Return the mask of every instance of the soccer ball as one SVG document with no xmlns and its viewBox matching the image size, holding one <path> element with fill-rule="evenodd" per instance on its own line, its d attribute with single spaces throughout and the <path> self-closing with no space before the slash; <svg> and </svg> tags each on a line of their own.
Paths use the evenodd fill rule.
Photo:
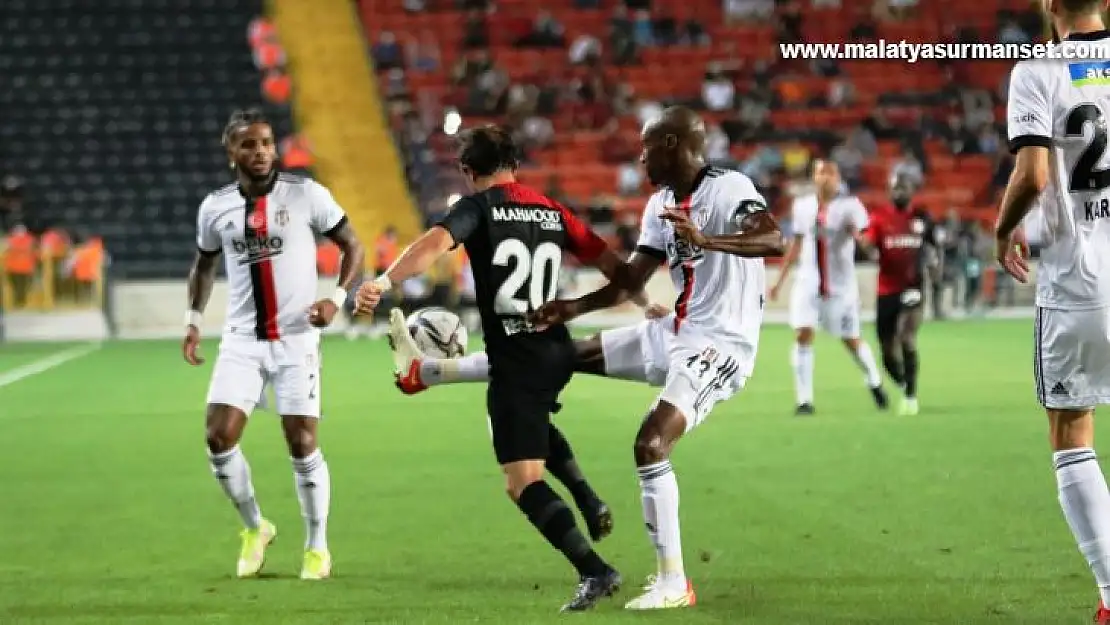
<svg viewBox="0 0 1110 625">
<path fill-rule="evenodd" d="M 428 307 L 413 312 L 406 320 L 408 330 L 419 348 L 425 355 L 435 358 L 455 358 L 465 354 L 468 340 L 468 333 L 459 316 L 449 310 L 438 307 Z"/>
</svg>

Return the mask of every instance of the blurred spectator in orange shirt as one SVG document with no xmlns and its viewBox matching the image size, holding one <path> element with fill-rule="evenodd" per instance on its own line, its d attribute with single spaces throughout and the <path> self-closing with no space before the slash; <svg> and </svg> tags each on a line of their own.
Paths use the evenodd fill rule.
<svg viewBox="0 0 1110 625">
<path fill-rule="evenodd" d="M 281 163 L 284 170 L 293 172 L 300 171 L 304 171 L 310 169 L 313 164 L 314 160 L 311 149 L 307 141 L 299 133 L 285 138 L 281 142 L 280 147 Z"/>
<path fill-rule="evenodd" d="M 292 85 L 290 77 L 281 69 L 273 69 L 266 72 L 262 81 L 262 93 L 265 99 L 272 103 L 282 105 L 286 104 L 290 98 Z"/>
</svg>

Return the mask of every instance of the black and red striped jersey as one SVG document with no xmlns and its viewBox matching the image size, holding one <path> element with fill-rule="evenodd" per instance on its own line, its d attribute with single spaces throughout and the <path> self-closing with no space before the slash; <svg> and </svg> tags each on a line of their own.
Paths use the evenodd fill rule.
<svg viewBox="0 0 1110 625">
<path fill-rule="evenodd" d="M 275 176 L 264 195 L 250 198 L 236 183 L 226 186 L 208 195 L 201 203 L 197 217 L 197 246 L 202 254 L 224 254 L 228 288 L 225 334 L 253 336 L 260 340 L 278 340 L 281 336 L 317 331 L 309 324 L 307 311 L 318 298 L 318 281 L 315 234 L 330 234 L 343 226 L 347 217 L 327 188 L 308 178 L 282 173 Z"/>
<path fill-rule="evenodd" d="M 518 183 L 495 185 L 482 192 L 462 197 L 438 225 L 448 230 L 456 243 L 464 246 L 471 263 L 477 304 L 482 320 L 484 339 L 493 364 L 494 353 L 511 352 L 523 355 L 532 351 L 544 351 L 537 342 L 570 341 L 569 332 L 562 326 L 536 333 L 527 321 L 527 315 L 557 297 L 564 251 L 570 253 L 586 264 L 594 260 L 607 248 L 606 243 L 568 209 L 534 189 Z"/>
</svg>

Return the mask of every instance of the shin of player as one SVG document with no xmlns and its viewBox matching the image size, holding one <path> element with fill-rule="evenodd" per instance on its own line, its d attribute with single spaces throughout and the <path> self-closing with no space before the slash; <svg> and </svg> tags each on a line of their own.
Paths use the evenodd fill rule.
<svg viewBox="0 0 1110 625">
<path fill-rule="evenodd" d="M 264 564 L 266 549 L 277 533 L 273 524 L 263 518 L 255 497 L 249 466 L 238 444 L 250 414 L 264 399 L 266 386 L 272 386 L 292 464 L 295 488 L 307 530 L 301 579 L 321 579 L 330 576 L 331 558 L 327 543 L 327 523 L 330 504 L 330 473 L 316 438 L 320 410 L 320 381 L 319 330 L 332 321 L 362 267 L 363 249 L 328 190 L 311 180 L 277 173 L 274 167 L 276 153 L 272 128 L 257 111 L 243 111 L 233 115 L 222 137 L 238 181 L 207 196 L 198 213 L 197 258 L 188 280 L 189 304 L 183 348 L 185 360 L 195 366 L 203 362 L 198 353 L 202 315 L 214 283 L 217 256 L 224 254 L 230 292 L 226 324 L 209 389 L 206 430 L 211 470 L 238 511 L 244 526 L 236 573 L 241 577 L 257 576 Z M 316 302 L 315 233 L 325 234 L 343 251 L 340 281 L 333 296 Z"/>
<path fill-rule="evenodd" d="M 657 568 L 643 594 L 627 603 L 625 608 L 639 610 L 687 607 L 696 602 L 692 584 L 688 581 L 682 556 L 678 482 L 669 457 L 680 437 L 703 421 L 716 404 L 729 398 L 742 388 L 751 371 L 757 349 L 765 282 L 762 257 L 783 254 L 782 234 L 751 182 L 740 173 L 716 170 L 703 164 L 704 125 L 695 113 L 682 107 L 673 107 L 645 126 L 642 136 L 644 161 L 650 180 L 664 188 L 652 196 L 644 212 L 639 243 L 622 278 L 576 300 L 553 301 L 535 313 L 536 323 L 556 323 L 618 304 L 642 288 L 661 261 L 666 261 L 680 296 L 675 307 L 664 387 L 636 434 L 633 450 L 638 472 L 645 523 L 656 552 Z"/>
<path fill-rule="evenodd" d="M 881 385 L 881 377 L 869 346 L 860 339 L 860 308 L 855 262 L 856 239 L 868 226 L 868 213 L 858 198 L 842 193 L 842 182 L 837 165 L 832 161 L 817 159 L 813 165 L 813 179 L 817 193 L 797 198 L 794 203 L 792 221 L 796 233 L 782 264 L 778 279 L 769 294 L 772 300 L 777 299 L 795 261 L 801 261 L 790 294 L 790 322 L 796 333 L 796 341 L 792 349 L 791 361 L 795 376 L 796 414 L 803 415 L 813 414 L 814 356 L 813 343 L 815 327 L 821 326 L 826 332 L 840 339 L 863 374 L 865 383 L 878 407 L 886 408 L 887 399 Z"/>
<path fill-rule="evenodd" d="M 1037 398 L 1047 412 L 1059 500 L 1067 524 L 1094 577 L 1101 600 L 1094 621 L 1100 625 L 1110 625 L 1110 492 L 1094 449 L 1094 408 L 1110 403 L 1110 245 L 1110 222 L 1097 209 L 1110 201 L 1110 174 L 1087 157 L 1106 144 L 1109 85 L 1084 78 L 1110 68 L 1106 60 L 1078 64 L 1029 60 L 1017 62 L 1011 76 L 1008 99 L 1008 146 L 1017 155 L 996 224 L 996 257 L 1002 268 L 1022 283 L 1029 279 L 1028 248 L 1022 225 L 1037 199 L 1041 208 L 1040 229 L 1043 245 L 1036 277 L 1036 316 L 1034 322 L 1034 375 Z M 1101 15 L 1105 3 L 1098 0 L 1056 0 L 1045 4 L 1064 47 L 1110 43 Z M 1066 49 L 1061 58 L 1072 58 Z"/>
</svg>

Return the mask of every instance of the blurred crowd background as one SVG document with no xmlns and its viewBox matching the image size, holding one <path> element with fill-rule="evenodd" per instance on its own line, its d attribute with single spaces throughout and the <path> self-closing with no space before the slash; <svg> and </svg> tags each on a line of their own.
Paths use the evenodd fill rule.
<svg viewBox="0 0 1110 625">
<path fill-rule="evenodd" d="M 359 21 L 362 53 L 374 72 L 388 144 L 357 148 L 396 150 L 409 196 L 423 226 L 441 217 L 466 188 L 453 163 L 453 136 L 464 126 L 492 122 L 510 126 L 522 147 L 522 178 L 572 208 L 625 252 L 632 250 L 649 187 L 639 166 L 638 133 L 644 121 L 677 102 L 702 110 L 709 125 L 708 157 L 714 165 L 741 170 L 755 181 L 788 231 L 791 198 L 808 190 L 809 165 L 816 156 L 837 161 L 850 191 L 871 208 L 887 201 L 886 182 L 895 169 L 910 170 L 922 185 L 915 202 L 941 222 L 945 248 L 933 298 L 937 317 L 1015 303 L 1014 285 L 994 272 L 989 227 L 1013 162 L 1005 147 L 1005 102 L 1011 61 L 788 61 L 780 58 L 778 43 L 898 41 L 1018 43 L 1044 39 L 1038 4 L 1025 0 L 566 0 L 548 4 L 521 0 L 361 0 L 350 4 Z M 218 136 L 231 110 L 261 102 L 275 123 L 284 169 L 314 173 L 337 154 L 318 152 L 299 126 L 299 91 L 318 83 L 298 74 L 287 58 L 286 35 L 260 2 L 219 3 L 215 0 L 105 0 L 94 8 L 76 0 L 7 0 L 0 21 L 0 68 L 12 87 L 0 93 L 0 222 L 4 240 L 0 299 L 8 309 L 98 305 L 110 280 L 182 279 L 194 249 L 195 210 L 202 197 L 231 178 Z M 465 256 L 460 251 L 429 277 L 404 286 L 408 303 L 455 303 L 474 291 Z M 384 206 L 367 237 L 373 271 L 385 268 L 408 241 L 396 206 Z M 325 275 L 338 272 L 339 250 L 322 241 L 317 262 Z"/>
</svg>

